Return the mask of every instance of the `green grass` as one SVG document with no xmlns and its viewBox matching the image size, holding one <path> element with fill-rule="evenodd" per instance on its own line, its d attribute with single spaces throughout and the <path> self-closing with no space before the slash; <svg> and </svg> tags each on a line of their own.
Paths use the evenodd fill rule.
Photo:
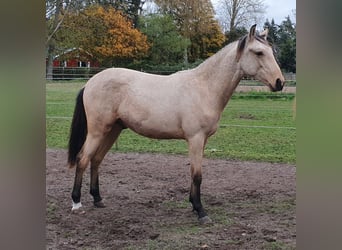
<svg viewBox="0 0 342 250">
<path fill-rule="evenodd" d="M 290 250 L 295 249 L 290 247 L 289 247 L 283 243 L 281 242 L 266 242 L 268 243 L 264 243 L 263 249 L 268 250 Z"/>
<path fill-rule="evenodd" d="M 220 126 L 216 134 L 209 139 L 205 151 L 205 156 L 211 158 L 224 158 L 240 160 L 248 160 L 272 162 L 295 163 L 295 153 L 296 135 L 295 122 L 293 116 L 293 94 L 251 92 L 251 93 L 235 93 L 223 113 L 220 122 Z M 79 90 L 84 84 L 84 82 L 71 82 L 65 83 L 62 82 L 58 83 L 48 83 L 46 86 L 46 141 L 47 147 L 54 148 L 67 148 L 71 119 L 75 103 L 75 99 Z M 118 152 L 146 152 L 176 154 L 187 154 L 187 146 L 185 141 L 181 140 L 154 140 L 137 135 L 129 130 L 124 130 L 118 140 Z M 114 146 L 111 151 L 116 151 Z"/>
</svg>

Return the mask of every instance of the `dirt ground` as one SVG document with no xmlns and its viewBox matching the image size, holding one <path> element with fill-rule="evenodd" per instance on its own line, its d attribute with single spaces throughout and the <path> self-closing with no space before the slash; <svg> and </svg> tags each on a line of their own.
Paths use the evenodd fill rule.
<svg viewBox="0 0 342 250">
<path fill-rule="evenodd" d="M 81 214 L 71 213 L 71 191 L 75 170 L 66 168 L 67 155 L 65 150 L 46 149 L 46 241 L 47 249 L 247 249 L 296 249 L 296 167 L 292 165 L 205 159 L 203 168 L 202 201 L 214 224 L 199 225 L 197 217 L 192 211 L 188 198 L 190 183 L 189 161 L 186 156 L 170 155 L 126 153 L 109 153 L 102 164 L 100 175 L 100 190 L 106 204 L 106 208 L 95 208 L 92 204 L 92 198 L 89 193 L 89 168 L 84 176 L 81 199 L 85 213 Z"/>
</svg>

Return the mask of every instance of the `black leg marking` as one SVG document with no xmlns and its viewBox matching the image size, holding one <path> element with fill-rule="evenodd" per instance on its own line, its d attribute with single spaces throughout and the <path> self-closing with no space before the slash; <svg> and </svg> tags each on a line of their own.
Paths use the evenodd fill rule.
<svg viewBox="0 0 342 250">
<path fill-rule="evenodd" d="M 207 216 L 207 215 L 203 208 L 200 197 L 200 187 L 202 180 L 202 176 L 200 175 L 194 175 L 193 180 L 191 186 L 190 195 L 190 199 L 189 199 L 193 206 L 193 210 L 197 212 L 198 214 L 199 219 L 203 217 Z"/>
<path fill-rule="evenodd" d="M 80 202 L 81 194 L 82 178 L 84 170 L 84 169 L 81 168 L 77 166 L 76 169 L 74 184 L 72 192 L 72 199 L 74 203 L 78 203 Z"/>
<path fill-rule="evenodd" d="M 106 206 L 104 204 L 102 201 L 102 197 L 100 196 L 99 185 L 99 179 L 98 168 L 99 164 L 95 164 L 94 166 L 91 166 L 91 174 L 90 179 L 91 177 L 90 184 L 90 193 L 93 197 L 94 201 L 94 206 L 102 208 Z"/>
<path fill-rule="evenodd" d="M 90 189 L 90 194 L 92 195 L 94 199 L 94 203 L 101 201 L 102 199 L 99 192 L 99 184 L 98 175 L 96 179 L 94 186 L 93 184 Z"/>
<path fill-rule="evenodd" d="M 91 167 L 91 177 L 90 194 L 93 196 L 94 200 L 94 204 L 102 200 L 101 195 L 100 197 L 99 186 L 99 182 L 98 169 L 95 167 Z"/>
</svg>

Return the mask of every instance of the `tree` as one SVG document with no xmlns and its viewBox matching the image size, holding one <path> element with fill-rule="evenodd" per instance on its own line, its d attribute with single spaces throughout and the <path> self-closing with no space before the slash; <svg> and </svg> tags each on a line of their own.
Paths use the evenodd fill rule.
<svg viewBox="0 0 342 250">
<path fill-rule="evenodd" d="M 63 13 L 63 0 L 58 0 L 54 1 L 50 0 L 46 0 L 46 20 L 47 18 L 46 25 L 46 36 L 47 34 L 46 40 L 47 62 L 47 79 L 52 79 L 53 71 L 53 58 L 56 48 L 56 44 L 55 37 L 57 32 L 60 28 L 64 18 Z"/>
<path fill-rule="evenodd" d="M 148 60 L 153 64 L 173 64 L 177 63 L 183 59 L 183 54 L 184 50 L 190 45 L 189 39 L 182 37 L 178 31 L 176 26 L 171 16 L 167 15 L 154 14 L 149 16 L 141 17 L 139 24 L 140 30 L 145 34 L 146 34 L 151 45 L 151 48 L 149 52 L 149 56 Z"/>
<path fill-rule="evenodd" d="M 88 7 L 93 5 L 97 5 L 101 6 L 105 8 L 112 7 L 117 10 L 119 10 L 132 21 L 134 27 L 136 28 L 137 26 L 139 15 L 142 10 L 144 4 L 145 4 L 146 0 L 79 0 L 77 1 L 82 2 L 83 7 Z"/>
<path fill-rule="evenodd" d="M 274 48 L 275 54 L 279 62 L 281 69 L 288 72 L 296 73 L 296 31 L 295 26 L 292 22 L 289 16 L 279 25 L 275 24 L 273 18 L 271 22 L 267 19 L 263 27 L 269 29 L 268 35 L 268 39 Z"/>
<path fill-rule="evenodd" d="M 171 15 L 175 21 L 179 31 L 185 37 L 191 40 L 191 45 L 188 52 L 190 61 L 194 61 L 200 58 L 204 59 L 221 48 L 225 38 L 221 31 L 218 23 L 214 17 L 214 11 L 210 0 L 173 0 L 169 1 L 163 0 L 155 0 L 156 4 L 160 7 L 162 13 Z"/>
<path fill-rule="evenodd" d="M 91 53 L 81 48 L 88 44 L 97 44 L 99 51 L 101 42 L 105 39 L 98 39 L 103 33 L 103 28 L 112 25 L 108 19 L 106 22 L 99 20 L 94 21 L 95 16 L 91 19 L 88 15 L 87 19 L 85 13 L 88 8 L 100 5 L 107 9 L 115 7 L 118 10 L 122 10 L 122 15 L 130 19 L 129 26 L 123 34 L 130 33 L 131 38 L 126 39 L 130 45 L 131 50 L 135 45 L 131 42 L 132 38 L 138 45 L 135 49 L 135 53 L 131 52 L 131 57 L 124 57 L 127 59 L 138 58 L 146 53 L 148 46 L 146 41 L 146 37 L 141 35 L 139 31 L 131 31 L 136 23 L 144 2 L 148 0 L 66 0 L 46 0 L 46 47 L 47 69 L 47 78 L 52 80 L 53 62 L 53 58 L 57 55 L 61 55 L 64 51 L 76 48 L 90 56 L 98 56 L 101 61 L 110 66 L 114 61 L 118 62 L 118 57 L 106 57 L 98 51 Z M 71 17 L 79 15 L 78 19 L 71 21 Z M 102 52 L 104 52 L 106 46 L 102 43 Z M 90 30 L 97 30 L 92 33 L 84 26 L 88 26 Z M 109 45 L 108 34 L 104 35 L 107 39 L 107 45 Z M 80 20 L 86 21 L 82 24 Z M 94 37 L 94 33 L 99 37 Z M 68 23 L 65 22 L 68 18 Z M 113 27 L 116 27 L 114 23 Z"/>
<path fill-rule="evenodd" d="M 46 44 L 47 62 L 47 78 L 52 80 L 53 68 L 53 59 L 55 55 L 63 51 L 63 48 L 60 47 L 61 41 L 58 40 L 58 37 L 60 37 L 60 31 L 63 30 L 63 24 L 68 13 L 74 11 L 78 11 L 84 8 L 84 0 L 77 0 L 73 1 L 67 0 L 46 0 L 46 41 L 45 46 Z"/>
<path fill-rule="evenodd" d="M 279 40 L 278 44 L 280 54 L 279 57 L 280 64 L 281 68 L 288 72 L 296 72 L 296 29 L 289 16 L 280 24 L 279 29 Z"/>
<path fill-rule="evenodd" d="M 253 24 L 259 23 L 262 18 L 265 11 L 266 7 L 263 0 L 220 0 L 218 6 L 218 13 L 220 21 L 221 26 L 225 32 L 232 32 L 240 27 L 248 27 Z"/>
<path fill-rule="evenodd" d="M 279 42 L 279 36 L 278 32 L 279 28 L 278 25 L 276 25 L 273 18 L 272 19 L 270 23 L 268 19 L 267 18 L 264 25 L 264 29 L 268 28 L 268 34 L 267 38 L 271 44 L 277 45 Z"/>
<path fill-rule="evenodd" d="M 248 30 L 244 27 L 236 27 L 236 28 L 230 31 L 226 31 L 225 34 L 227 43 L 231 43 L 231 42 L 235 41 L 241 37 L 247 34 L 248 34 Z"/>
<path fill-rule="evenodd" d="M 204 59 L 211 56 L 217 52 L 221 48 L 225 41 L 225 37 L 221 30 L 219 25 L 218 25 L 217 21 L 212 18 L 208 20 L 208 22 L 204 30 L 194 33 L 191 38 L 192 44 L 191 48 L 190 53 L 193 59 L 199 58 Z"/>
<path fill-rule="evenodd" d="M 70 13 L 65 19 L 63 26 L 63 31 L 59 34 L 61 43 L 60 44 L 61 47 L 75 47 L 81 49 L 98 61 L 104 66 L 112 66 L 119 63 L 123 60 L 130 60 L 140 58 L 146 55 L 149 48 L 146 36 L 136 29 L 132 27 L 132 23 L 124 17 L 122 13 L 111 7 L 104 8 L 98 5 L 94 5 L 76 13 Z"/>
</svg>

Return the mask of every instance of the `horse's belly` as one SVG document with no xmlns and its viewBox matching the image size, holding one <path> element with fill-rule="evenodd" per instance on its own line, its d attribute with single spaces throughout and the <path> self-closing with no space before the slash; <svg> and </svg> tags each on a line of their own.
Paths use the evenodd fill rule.
<svg viewBox="0 0 342 250">
<path fill-rule="evenodd" d="M 175 99 L 168 96 L 164 98 L 152 93 L 138 92 L 133 95 L 126 98 L 121 104 L 118 110 L 118 118 L 124 121 L 126 126 L 139 134 L 147 137 L 161 139 L 175 139 L 184 138 L 184 133 L 181 126 L 181 121 L 179 113 L 177 109 L 177 104 Z"/>
<path fill-rule="evenodd" d="M 178 122 L 164 120 L 162 119 L 155 119 L 137 120 L 133 119 L 125 120 L 124 118 L 124 122 L 126 126 L 135 132 L 143 136 L 156 139 L 180 139 L 184 138 L 184 132 L 181 127 L 176 123 Z"/>
<path fill-rule="evenodd" d="M 140 135 L 151 138 L 156 139 L 183 139 L 184 137 L 183 133 L 180 131 L 169 131 L 157 129 L 138 129 L 132 128 L 133 131 Z"/>
</svg>

